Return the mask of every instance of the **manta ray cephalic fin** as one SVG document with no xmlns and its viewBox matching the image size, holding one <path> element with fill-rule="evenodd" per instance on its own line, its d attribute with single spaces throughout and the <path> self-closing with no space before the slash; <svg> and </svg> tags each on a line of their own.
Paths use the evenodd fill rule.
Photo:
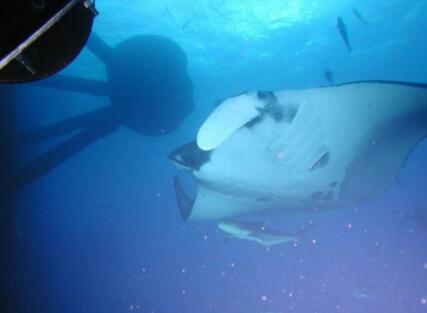
<svg viewBox="0 0 427 313">
<path fill-rule="evenodd" d="M 184 221 L 188 219 L 191 214 L 193 208 L 194 200 L 185 190 L 182 185 L 181 179 L 177 176 L 175 176 L 174 179 L 174 187 L 177 200 L 180 213 Z"/>
</svg>

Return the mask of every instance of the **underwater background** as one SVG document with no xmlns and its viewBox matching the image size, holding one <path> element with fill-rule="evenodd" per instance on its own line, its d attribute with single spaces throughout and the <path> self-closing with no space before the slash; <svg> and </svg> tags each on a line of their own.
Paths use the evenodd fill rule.
<svg viewBox="0 0 427 313">
<path fill-rule="evenodd" d="M 427 312 L 427 229 L 412 219 L 405 218 L 420 207 L 427 211 L 427 142 L 422 142 L 411 155 L 395 183 L 378 199 L 366 205 L 329 215 L 308 219 L 268 218 L 267 222 L 279 229 L 294 231 L 308 224 L 315 224 L 306 244 L 284 244 L 268 250 L 252 242 L 225 239 L 213 222 L 183 222 L 178 211 L 173 186 L 173 177 L 180 174 L 167 157 L 172 150 L 194 138 L 200 125 L 213 109 L 216 101 L 247 90 L 274 90 L 328 85 L 322 73 L 331 70 L 337 83 L 373 79 L 427 82 L 427 2 L 420 0 L 359 1 L 341 0 L 228 0 L 170 1 L 104 0 L 96 2 L 100 14 L 95 21 L 94 31 L 112 47 L 135 35 L 154 34 L 169 37 L 179 44 L 187 54 L 189 73 L 193 83 L 195 110 L 176 131 L 157 137 L 143 136 L 123 127 L 97 142 L 28 186 L 19 194 L 15 222 L 20 273 L 16 279 L 21 293 L 21 310 L 31 312 L 160 312 L 282 313 L 290 312 Z M 14 86 L 19 131 L 27 131 L 107 105 L 109 98 L 43 88 L 35 84 Z M 105 66 L 88 49 L 84 51 L 62 74 L 106 81 Z M 69 136 L 65 136 L 25 147 L 23 163 L 51 148 Z M 345 20 L 353 52 L 349 53 L 339 36 L 336 26 L 337 15 Z M 362 24 L 353 14 L 353 8 L 362 13 L 369 25 Z"/>
</svg>

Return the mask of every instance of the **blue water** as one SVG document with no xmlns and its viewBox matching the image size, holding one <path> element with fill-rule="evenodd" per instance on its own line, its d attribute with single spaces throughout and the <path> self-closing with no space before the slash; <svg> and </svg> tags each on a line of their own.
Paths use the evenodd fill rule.
<svg viewBox="0 0 427 313">
<path fill-rule="evenodd" d="M 426 206 L 427 142 L 421 142 L 406 163 L 398 180 L 378 199 L 366 205 L 339 213 L 311 219 L 315 226 L 306 245 L 282 245 L 268 251 L 255 243 L 224 239 L 213 222 L 182 222 L 177 206 L 171 178 L 179 172 L 167 158 L 170 151 L 194 138 L 200 125 L 213 109 L 215 100 L 247 90 L 271 90 L 314 87 L 327 84 L 322 73 L 327 69 L 333 71 L 336 82 L 376 79 L 427 82 L 427 2 L 420 0 L 357 1 L 345 0 L 264 0 L 168 1 L 104 0 L 97 3 L 100 13 L 93 30 L 112 47 L 130 37 L 141 34 L 163 35 L 176 41 L 187 53 L 189 73 L 193 82 L 195 110 L 175 132 L 159 137 L 143 136 L 123 127 L 59 166 L 26 188 L 19 196 L 23 207 L 17 217 L 18 247 L 22 272 L 19 277 L 28 311 L 49 313 L 94 312 L 263 313 L 307 312 L 427 312 L 427 231 L 412 220 L 402 223 L 402 215 L 394 211 L 412 212 L 419 206 Z M 46 89 L 28 85 L 20 87 L 17 105 L 21 130 L 31 130 L 108 104 L 108 98 Z M 85 49 L 81 54 L 62 74 L 101 80 L 106 80 L 104 65 Z M 275 217 L 267 220 L 278 228 L 294 230 L 308 223 L 309 219 L 279 219 Z M 29 147 L 24 158 L 30 159 L 64 140 L 66 136 Z M 336 29 L 336 19 L 339 14 L 346 23 L 353 52 L 349 54 Z M 353 16 L 352 8 L 357 8 L 369 23 L 366 27 Z"/>
</svg>

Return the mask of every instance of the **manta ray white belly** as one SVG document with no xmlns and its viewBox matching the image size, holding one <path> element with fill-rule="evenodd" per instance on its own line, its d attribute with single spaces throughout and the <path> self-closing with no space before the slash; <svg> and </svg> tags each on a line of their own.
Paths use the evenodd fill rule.
<svg viewBox="0 0 427 313">
<path fill-rule="evenodd" d="M 244 214 L 253 214 L 274 211 L 297 215 L 312 214 L 349 207 L 370 200 L 384 190 L 397 176 L 406 158 L 414 148 L 427 135 L 427 85 L 386 82 L 360 82 L 333 87 L 302 90 L 288 90 L 276 92 L 256 92 L 246 93 L 226 100 L 211 114 L 199 130 L 197 144 L 188 145 L 176 150 L 170 157 L 194 175 L 198 183 L 198 192 L 191 209 L 187 207 L 185 217 L 195 220 L 211 220 L 228 218 Z"/>
</svg>

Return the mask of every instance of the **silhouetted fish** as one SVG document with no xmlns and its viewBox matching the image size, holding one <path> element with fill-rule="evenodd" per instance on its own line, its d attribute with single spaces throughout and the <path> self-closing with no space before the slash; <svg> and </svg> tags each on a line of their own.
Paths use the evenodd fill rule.
<svg viewBox="0 0 427 313">
<path fill-rule="evenodd" d="M 174 17 L 170 10 L 168 6 L 167 5 L 166 10 L 167 16 L 168 14 L 170 18 L 171 17 L 173 20 L 174 18 Z"/>
<path fill-rule="evenodd" d="M 356 16 L 358 20 L 367 26 L 369 26 L 368 22 L 367 22 L 358 10 L 354 9 L 352 10 L 354 15 Z"/>
<path fill-rule="evenodd" d="M 190 18 L 185 22 L 184 23 L 181 27 L 184 31 L 193 21 L 195 19 L 192 17 Z"/>
<path fill-rule="evenodd" d="M 340 17 L 338 17 L 337 20 L 337 27 L 340 34 L 340 35 L 349 51 L 350 53 L 351 51 L 351 49 L 348 37 L 346 26 L 343 21 L 344 20 Z"/>
<path fill-rule="evenodd" d="M 329 83 L 330 85 L 334 85 L 333 73 L 329 70 L 326 70 L 324 73 L 325 80 L 326 79 Z"/>
<path fill-rule="evenodd" d="M 218 223 L 218 228 L 232 238 L 256 242 L 269 249 L 270 248 L 276 245 L 291 242 L 301 243 L 303 240 L 308 230 L 309 230 L 313 227 L 306 228 L 299 231 L 293 234 L 288 234 L 281 232 L 276 231 L 269 229 L 264 225 L 260 223 L 236 222 L 230 222 L 222 221 Z"/>
</svg>

